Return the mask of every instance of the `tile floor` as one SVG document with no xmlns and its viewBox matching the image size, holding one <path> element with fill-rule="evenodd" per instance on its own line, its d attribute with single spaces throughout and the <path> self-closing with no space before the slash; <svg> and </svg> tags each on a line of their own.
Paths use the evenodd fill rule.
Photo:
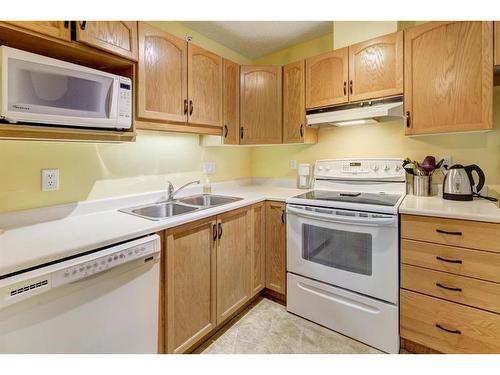
<svg viewBox="0 0 500 375">
<path fill-rule="evenodd" d="M 316 324 L 287 312 L 285 307 L 266 298 L 258 300 L 242 313 L 240 318 L 233 325 L 219 333 L 194 352 L 206 354 L 337 354 L 381 353 L 380 351 Z"/>
</svg>

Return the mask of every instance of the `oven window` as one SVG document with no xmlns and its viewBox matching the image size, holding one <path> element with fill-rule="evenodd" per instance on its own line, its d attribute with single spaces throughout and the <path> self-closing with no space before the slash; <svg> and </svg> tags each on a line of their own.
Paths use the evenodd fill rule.
<svg viewBox="0 0 500 375">
<path fill-rule="evenodd" d="M 314 226 L 307 224 L 302 224 L 303 237 L 302 254 L 303 259 L 330 267 L 364 275 L 372 275 L 372 235 L 368 233 L 351 232 L 347 231 Z"/>
</svg>

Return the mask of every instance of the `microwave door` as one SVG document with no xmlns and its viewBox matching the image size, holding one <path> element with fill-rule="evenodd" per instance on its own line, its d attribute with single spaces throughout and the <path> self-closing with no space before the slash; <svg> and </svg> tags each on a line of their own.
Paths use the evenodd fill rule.
<svg viewBox="0 0 500 375">
<path fill-rule="evenodd" d="M 82 70 L 67 69 L 46 64 L 14 58 L 10 58 L 8 62 L 8 113 L 6 117 L 17 121 L 36 122 L 59 125 L 67 125 L 91 127 L 115 127 L 117 107 L 117 80 L 110 75 L 93 73 Z"/>
</svg>

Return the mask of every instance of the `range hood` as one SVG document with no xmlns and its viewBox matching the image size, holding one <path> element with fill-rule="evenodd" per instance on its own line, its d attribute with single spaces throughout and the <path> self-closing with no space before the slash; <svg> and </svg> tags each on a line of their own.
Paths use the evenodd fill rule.
<svg viewBox="0 0 500 375">
<path fill-rule="evenodd" d="M 403 96 L 393 97 L 341 105 L 320 109 L 307 111 L 306 117 L 307 119 L 307 126 L 312 127 L 335 126 L 345 126 L 356 125 L 373 124 L 401 119 L 403 118 Z"/>
</svg>

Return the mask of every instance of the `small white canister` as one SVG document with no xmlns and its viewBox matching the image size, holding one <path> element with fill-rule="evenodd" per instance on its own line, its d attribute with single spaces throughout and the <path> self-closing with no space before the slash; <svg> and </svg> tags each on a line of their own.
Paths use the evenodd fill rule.
<svg viewBox="0 0 500 375">
<path fill-rule="evenodd" d="M 297 187 L 300 189 L 310 189 L 311 187 L 312 178 L 311 173 L 311 165 L 308 163 L 300 163 L 298 166 Z"/>
</svg>

